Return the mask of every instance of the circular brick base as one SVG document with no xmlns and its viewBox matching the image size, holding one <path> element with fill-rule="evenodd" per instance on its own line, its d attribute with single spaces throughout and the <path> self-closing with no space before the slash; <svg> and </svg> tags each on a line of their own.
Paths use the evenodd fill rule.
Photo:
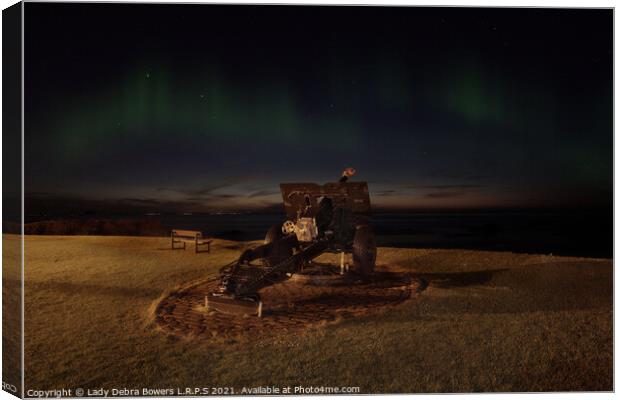
<svg viewBox="0 0 620 400">
<path fill-rule="evenodd" d="M 263 318 L 216 313 L 205 309 L 205 294 L 217 290 L 218 280 L 213 278 L 198 282 L 172 293 L 158 304 L 155 317 L 156 325 L 166 333 L 182 337 L 188 336 L 221 339 L 261 338 L 301 331 L 343 318 L 350 318 L 369 314 L 391 306 L 395 306 L 412 297 L 421 287 L 420 282 L 409 274 L 394 272 L 383 271 L 375 273 L 371 280 L 348 280 L 347 284 L 320 286 L 290 280 L 262 289 L 260 294 L 263 305 Z"/>
</svg>

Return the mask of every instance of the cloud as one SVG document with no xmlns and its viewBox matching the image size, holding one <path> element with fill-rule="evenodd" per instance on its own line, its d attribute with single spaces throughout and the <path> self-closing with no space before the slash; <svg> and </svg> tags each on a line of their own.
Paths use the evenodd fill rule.
<svg viewBox="0 0 620 400">
<path fill-rule="evenodd" d="M 396 190 L 380 190 L 378 191 L 372 192 L 372 195 L 377 196 L 393 196 L 397 194 Z"/>
<path fill-rule="evenodd" d="M 428 193 L 424 196 L 426 197 L 431 198 L 444 198 L 457 197 L 461 196 L 466 193 L 464 192 L 457 192 L 444 191 L 440 192 L 436 192 Z"/>
<path fill-rule="evenodd" d="M 122 202 L 136 203 L 148 205 L 159 205 L 161 202 L 155 199 L 147 198 L 148 199 L 138 198 L 126 198 L 118 200 Z"/>
<path fill-rule="evenodd" d="M 247 197 L 249 198 L 253 198 L 258 197 L 275 195 L 280 193 L 279 191 L 271 190 L 259 190 L 261 191 L 254 192 L 248 195 Z"/>
<path fill-rule="evenodd" d="M 470 184 L 439 184 L 435 185 L 424 185 L 418 186 L 415 188 L 429 191 L 424 196 L 428 198 L 450 198 L 457 197 L 473 193 L 478 192 L 486 185 Z"/>
<path fill-rule="evenodd" d="M 223 193 L 225 194 L 210 194 L 202 196 L 192 196 L 185 198 L 186 201 L 193 202 L 202 202 L 212 200 L 223 200 L 228 199 L 239 198 L 239 196 L 231 194 L 227 194 Z"/>
<path fill-rule="evenodd" d="M 164 187 L 157 188 L 156 190 L 160 192 L 165 191 L 177 193 L 187 196 L 196 197 L 200 197 L 208 195 L 217 190 L 230 186 L 230 184 L 219 184 L 215 185 L 208 185 L 201 187 L 197 189 L 196 188 L 192 189 L 184 189 Z"/>
<path fill-rule="evenodd" d="M 477 181 L 489 178 L 488 176 L 479 174 L 471 173 L 456 173 L 452 170 L 446 169 L 439 169 L 441 170 L 436 170 L 429 173 L 429 176 L 448 179 L 452 180 Z"/>
<path fill-rule="evenodd" d="M 484 185 L 464 184 L 445 184 L 443 185 L 421 185 L 414 188 L 422 189 L 447 190 L 460 190 L 479 189 L 485 186 Z"/>
</svg>

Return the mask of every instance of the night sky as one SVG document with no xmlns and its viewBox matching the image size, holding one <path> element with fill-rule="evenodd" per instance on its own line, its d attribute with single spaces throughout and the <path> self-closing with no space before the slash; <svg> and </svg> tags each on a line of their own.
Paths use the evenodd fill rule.
<svg viewBox="0 0 620 400">
<path fill-rule="evenodd" d="M 429 209 L 594 207 L 612 209 L 613 166 L 612 10 L 348 7 L 80 4 L 25 3 L 26 172 L 25 183 L 27 214 L 67 207 L 180 212 L 261 209 L 280 203 L 278 184 L 287 181 L 334 182 L 346 166 L 357 168 L 355 179 L 369 181 L 373 205 L 380 208 Z"/>
</svg>

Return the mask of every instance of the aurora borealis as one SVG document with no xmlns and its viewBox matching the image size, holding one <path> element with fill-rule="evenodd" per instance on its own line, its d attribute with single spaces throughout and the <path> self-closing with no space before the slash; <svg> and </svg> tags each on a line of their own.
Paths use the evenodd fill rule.
<svg viewBox="0 0 620 400">
<path fill-rule="evenodd" d="M 350 7 L 78 4 L 26 3 L 25 85 L 26 155 L 25 190 L 27 199 L 52 207 L 70 204 L 79 207 L 130 207 L 150 211 L 198 211 L 259 209 L 279 203 L 278 183 L 285 181 L 334 181 L 346 166 L 354 166 L 371 187 L 373 202 L 378 207 L 408 209 L 534 207 L 611 207 L 613 166 L 612 10 Z"/>
</svg>

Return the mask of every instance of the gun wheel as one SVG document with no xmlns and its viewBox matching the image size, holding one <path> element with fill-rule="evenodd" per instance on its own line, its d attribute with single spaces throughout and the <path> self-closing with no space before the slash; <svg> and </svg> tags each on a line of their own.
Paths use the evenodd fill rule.
<svg viewBox="0 0 620 400">
<path fill-rule="evenodd" d="M 282 226 L 280 231 L 284 234 L 290 234 L 294 232 L 295 230 L 295 225 L 293 221 L 287 220 Z"/>
<path fill-rule="evenodd" d="M 362 225 L 357 228 L 355 233 L 353 247 L 353 263 L 356 272 L 363 274 L 369 274 L 373 272 L 376 261 L 377 249 L 374 235 L 369 225 Z"/>
</svg>

